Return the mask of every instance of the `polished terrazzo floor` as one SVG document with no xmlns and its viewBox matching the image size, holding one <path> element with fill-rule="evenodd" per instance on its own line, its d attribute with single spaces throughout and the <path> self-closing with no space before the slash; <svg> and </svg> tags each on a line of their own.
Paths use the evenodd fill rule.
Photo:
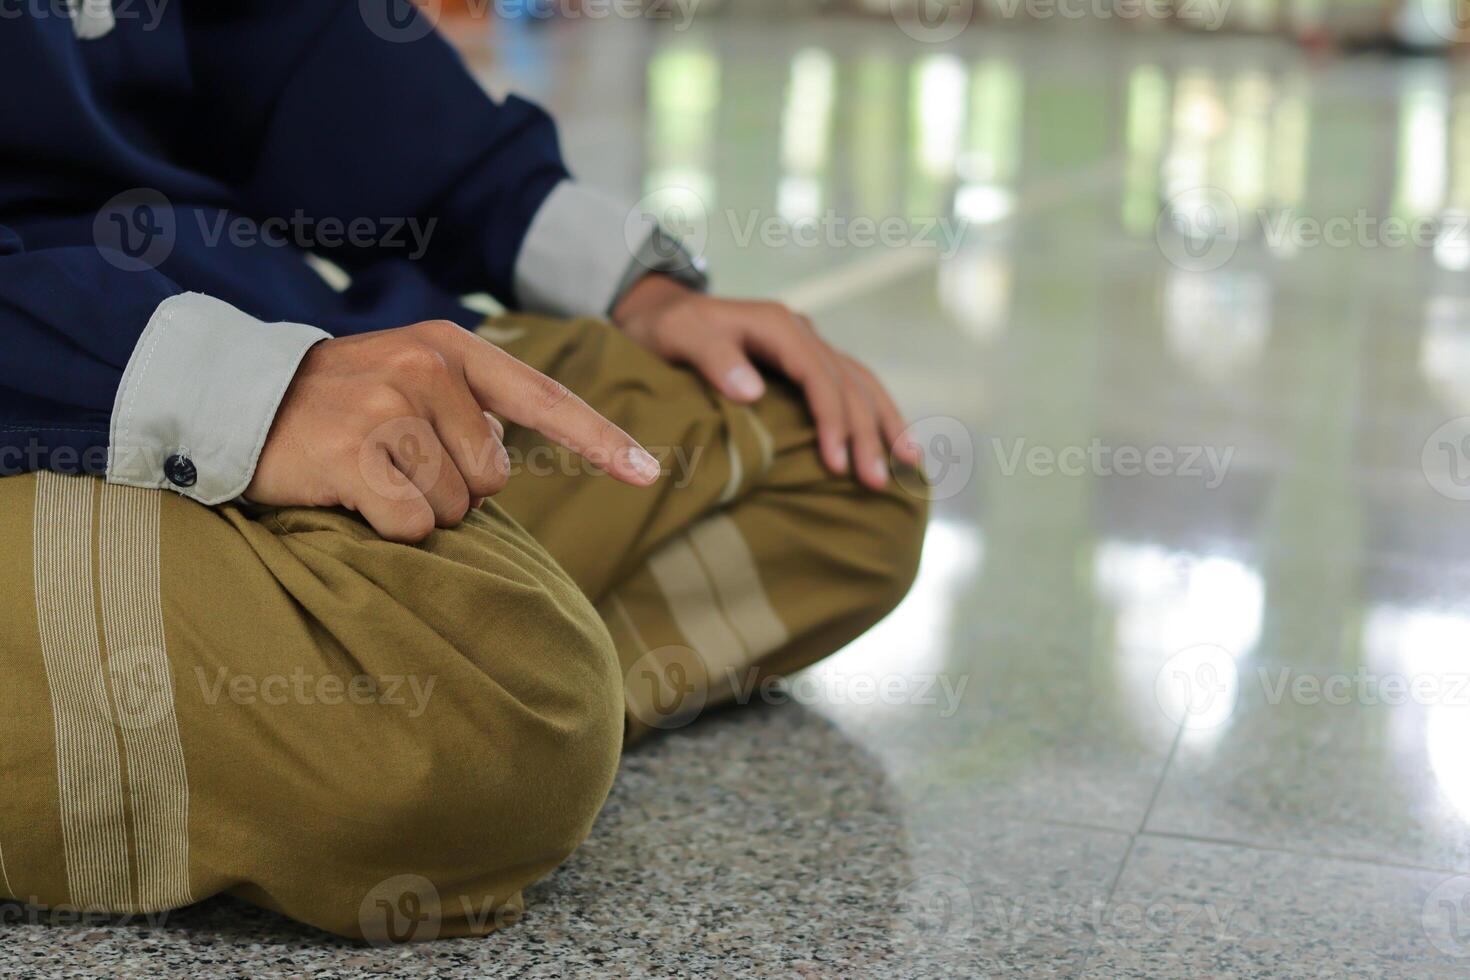
<svg viewBox="0 0 1470 980">
<path fill-rule="evenodd" d="M 1284 42 L 1124 29 L 972 28 L 946 44 L 919 43 L 886 21 L 803 21 L 768 27 L 750 16 L 677 30 L 611 21 L 542 29 L 464 25 L 457 34 L 493 89 L 512 84 L 558 111 L 570 157 L 590 182 L 658 202 L 689 221 L 724 292 L 787 297 L 889 379 L 935 459 L 933 524 L 917 589 L 892 618 L 791 688 L 791 703 L 718 714 L 632 752 L 590 842 L 531 896 L 523 923 L 491 938 L 380 951 L 340 943 L 232 902 L 210 902 L 160 927 L 11 925 L 0 932 L 0 972 L 64 976 L 660 975 L 1457 977 L 1470 971 L 1470 430 L 1470 256 L 1470 72 L 1435 60 L 1309 59 Z M 910 240 L 869 245 L 854 220 L 902 218 Z M 821 233 L 800 242 L 781 237 L 791 221 Z M 1349 230 L 1313 238 L 1335 217 Z"/>
</svg>

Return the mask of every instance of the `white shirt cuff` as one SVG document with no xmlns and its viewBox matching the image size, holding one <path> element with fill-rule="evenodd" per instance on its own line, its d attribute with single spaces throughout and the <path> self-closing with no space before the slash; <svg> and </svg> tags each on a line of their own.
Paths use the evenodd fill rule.
<svg viewBox="0 0 1470 980">
<path fill-rule="evenodd" d="M 624 228 L 630 211 L 613 198 L 570 181 L 564 181 L 556 186 L 533 218 L 515 264 L 515 288 L 520 307 L 528 312 L 564 317 L 605 315 L 613 303 L 631 259 Z"/>
<path fill-rule="evenodd" d="M 682 249 L 670 234 L 650 225 L 650 218 L 611 197 L 568 180 L 556 185 L 533 219 L 515 263 L 515 287 L 521 310 L 560 317 L 607 316 L 619 298 L 640 277 L 650 272 L 666 272 L 701 290 L 705 281 L 700 263 Z M 670 261 L 669 249 L 678 250 L 678 261 Z"/>
<path fill-rule="evenodd" d="M 240 497 L 253 477 L 256 463 L 282 398 L 308 348 L 330 335 L 315 327 L 292 323 L 265 323 L 222 301 L 200 293 L 184 293 L 168 298 L 156 308 L 132 353 L 117 392 L 112 415 L 106 478 L 108 482 L 155 489 L 173 489 L 208 506 Z"/>
</svg>

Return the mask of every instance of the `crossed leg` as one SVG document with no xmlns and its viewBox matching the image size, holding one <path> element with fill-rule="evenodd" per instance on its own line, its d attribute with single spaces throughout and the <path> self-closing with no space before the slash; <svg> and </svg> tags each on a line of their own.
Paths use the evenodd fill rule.
<svg viewBox="0 0 1470 980">
<path fill-rule="evenodd" d="M 751 410 L 735 407 L 598 322 L 507 319 L 487 325 L 486 334 L 562 381 L 666 458 L 669 473 L 656 489 L 639 490 L 586 474 L 576 462 L 523 430 L 507 434 L 519 472 L 502 495 L 417 548 L 385 543 L 355 516 L 338 510 L 206 508 L 178 496 L 45 473 L 0 479 L 0 671 L 0 771 L 0 891 L 14 899 L 82 911 L 159 912 L 226 891 L 338 934 L 382 941 L 487 934 L 519 915 L 522 889 L 550 872 L 585 839 L 610 787 L 624 742 L 728 697 L 739 672 L 786 673 L 821 658 L 870 625 L 900 598 L 914 574 L 923 522 L 922 502 L 899 488 L 877 495 L 822 472 L 799 398 L 779 388 Z"/>
<path fill-rule="evenodd" d="M 774 676 L 800 669 L 837 650 L 883 617 L 905 595 L 917 567 L 926 514 L 922 481 L 913 471 L 901 471 L 885 493 L 875 493 L 824 469 L 816 451 L 816 438 L 801 396 L 791 386 L 772 380 L 767 396 L 750 408 L 720 397 L 691 371 L 670 366 L 600 321 L 503 320 L 489 323 L 481 333 L 562 382 L 643 442 L 664 464 L 665 478 L 652 491 L 622 486 L 533 432 L 513 429 L 506 440 L 514 462 L 536 478 L 513 481 L 498 502 L 555 557 L 597 607 L 615 641 L 625 680 L 630 737 L 683 724 L 700 711 Z"/>
</svg>

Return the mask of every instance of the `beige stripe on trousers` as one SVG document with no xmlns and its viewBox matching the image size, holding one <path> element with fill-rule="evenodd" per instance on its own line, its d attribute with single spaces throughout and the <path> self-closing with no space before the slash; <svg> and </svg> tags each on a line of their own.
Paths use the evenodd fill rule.
<svg viewBox="0 0 1470 980">
<path fill-rule="evenodd" d="M 56 760 L 68 885 L 72 904 L 79 909 L 154 911 L 174 908 L 192 901 L 188 877 L 188 787 L 164 634 L 159 578 L 159 494 L 151 491 L 102 484 L 95 480 L 42 473 L 36 481 L 34 533 L 35 590 L 42 652 L 56 730 Z"/>
</svg>

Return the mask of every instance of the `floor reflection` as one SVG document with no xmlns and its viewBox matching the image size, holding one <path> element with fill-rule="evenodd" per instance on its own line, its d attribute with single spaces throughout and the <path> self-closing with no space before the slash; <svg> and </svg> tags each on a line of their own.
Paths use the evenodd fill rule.
<svg viewBox="0 0 1470 980">
<path fill-rule="evenodd" d="M 830 793 L 853 793 L 817 816 L 872 825 L 862 783 L 886 784 L 911 862 L 898 889 L 924 909 L 955 891 L 971 923 L 929 944 L 975 972 L 1028 944 L 984 910 L 1006 908 L 1018 884 L 1034 904 L 1079 891 L 1090 901 L 1235 903 L 1263 925 L 1250 944 L 1194 935 L 1048 936 L 1040 962 L 1075 976 L 1090 962 L 1118 971 L 1245 972 L 1253 948 L 1327 971 L 1347 949 L 1389 950 L 1411 976 L 1443 971 L 1448 961 L 1425 937 L 1419 902 L 1449 874 L 1470 871 L 1470 708 L 1445 693 L 1470 661 L 1470 515 L 1454 481 L 1470 471 L 1470 433 L 1451 424 L 1470 410 L 1470 231 L 1470 74 L 1445 61 L 1317 60 L 1273 39 L 1114 31 L 981 31 L 951 45 L 919 45 L 874 21 L 795 20 L 772 32 L 732 14 L 677 33 L 613 27 L 491 39 L 474 62 L 491 81 L 513 74 L 568 119 L 567 146 L 590 180 L 622 193 L 682 203 L 724 292 L 804 296 L 827 334 L 879 368 L 909 410 L 965 454 L 937 500 L 928 548 L 914 593 L 885 623 L 812 673 L 811 717 L 831 724 L 862 758 L 849 777 L 789 753 L 761 777 L 797 793 L 812 766 Z M 720 737 L 669 770 L 652 758 L 632 777 L 658 808 L 697 806 L 714 830 L 678 824 L 730 861 L 743 847 L 717 828 L 761 818 L 735 790 L 768 723 L 720 719 Z M 1282 673 L 1323 681 L 1369 674 L 1432 678 L 1440 693 L 1431 702 L 1310 702 L 1277 685 Z M 916 240 L 870 248 L 832 237 L 751 241 L 740 229 L 828 221 L 899 219 Z M 1173 468 L 1137 474 L 1089 462 L 1076 472 L 1056 467 L 1060 455 L 1098 445 L 1110 453 L 1164 451 Z M 918 228 L 945 219 L 961 232 L 953 254 L 921 247 Z M 915 704 L 915 681 L 948 677 L 953 703 Z M 615 63 L 595 92 L 576 84 L 578 65 Z M 626 871 L 616 835 L 589 866 Z M 608 149 L 632 132 L 643 157 L 624 166 Z M 814 897 L 810 888 L 773 873 L 748 880 Z M 1200 706 L 1198 680 L 1229 695 Z M 777 846 L 794 878 L 803 858 Z M 1423 232 L 1419 240 L 1392 240 L 1392 228 Z M 813 911 L 823 929 L 844 917 Z"/>
</svg>

